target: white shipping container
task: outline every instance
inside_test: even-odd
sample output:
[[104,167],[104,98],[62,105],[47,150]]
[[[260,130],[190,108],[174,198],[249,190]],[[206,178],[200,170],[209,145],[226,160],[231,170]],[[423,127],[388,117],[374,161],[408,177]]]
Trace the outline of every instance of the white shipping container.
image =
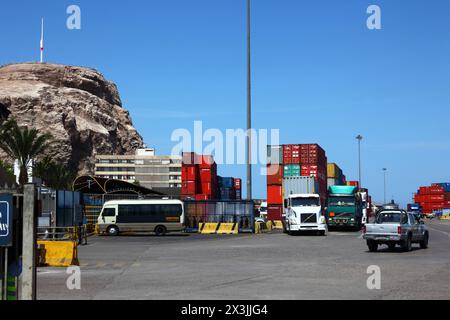
[[285,177],[283,180],[284,199],[287,199],[290,194],[319,194],[319,187],[314,177]]

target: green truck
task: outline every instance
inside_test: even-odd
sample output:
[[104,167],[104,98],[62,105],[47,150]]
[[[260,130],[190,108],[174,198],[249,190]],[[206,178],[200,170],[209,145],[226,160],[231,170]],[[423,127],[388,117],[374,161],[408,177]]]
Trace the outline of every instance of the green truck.
[[328,192],[328,196],[326,212],[328,226],[331,228],[352,228],[356,230],[360,230],[363,223],[363,213],[364,205],[357,187],[351,186],[330,186]]

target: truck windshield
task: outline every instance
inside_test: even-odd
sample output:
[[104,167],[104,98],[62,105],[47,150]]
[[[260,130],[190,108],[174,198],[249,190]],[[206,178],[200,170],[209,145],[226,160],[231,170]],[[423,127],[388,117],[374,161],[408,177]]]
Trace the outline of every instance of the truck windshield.
[[260,212],[267,212],[267,207],[261,206],[260,208]]
[[329,206],[354,206],[355,204],[355,198],[353,197],[335,197],[331,196],[330,198],[329,196]]
[[292,207],[307,206],[320,206],[320,199],[318,198],[292,198],[291,201],[291,205]]
[[400,212],[382,212],[380,213],[379,213],[376,219],[376,223],[379,224],[399,223],[400,223],[401,220],[403,224],[404,223],[405,217],[407,222],[407,217]]

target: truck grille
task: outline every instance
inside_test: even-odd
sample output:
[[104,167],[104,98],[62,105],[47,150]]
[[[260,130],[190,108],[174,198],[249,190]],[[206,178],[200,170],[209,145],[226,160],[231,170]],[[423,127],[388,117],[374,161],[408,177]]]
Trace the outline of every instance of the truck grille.
[[315,214],[301,214],[301,223],[317,223],[317,215]]

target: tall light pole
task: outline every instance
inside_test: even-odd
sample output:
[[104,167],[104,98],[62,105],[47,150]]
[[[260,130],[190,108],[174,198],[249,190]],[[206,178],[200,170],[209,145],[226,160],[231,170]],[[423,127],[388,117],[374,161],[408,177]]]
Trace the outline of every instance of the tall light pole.
[[386,198],[386,176],[387,168],[384,168],[382,169],[384,173],[384,204],[388,203],[385,201],[387,201]]
[[361,141],[363,140],[363,136],[362,135],[358,135],[356,138],[358,141],[358,154],[359,172],[359,187],[362,188],[361,167]]
[[252,151],[252,134],[251,130],[252,126],[251,115],[251,78],[251,7],[250,0],[247,0],[247,200],[252,200],[252,159],[251,155]]

